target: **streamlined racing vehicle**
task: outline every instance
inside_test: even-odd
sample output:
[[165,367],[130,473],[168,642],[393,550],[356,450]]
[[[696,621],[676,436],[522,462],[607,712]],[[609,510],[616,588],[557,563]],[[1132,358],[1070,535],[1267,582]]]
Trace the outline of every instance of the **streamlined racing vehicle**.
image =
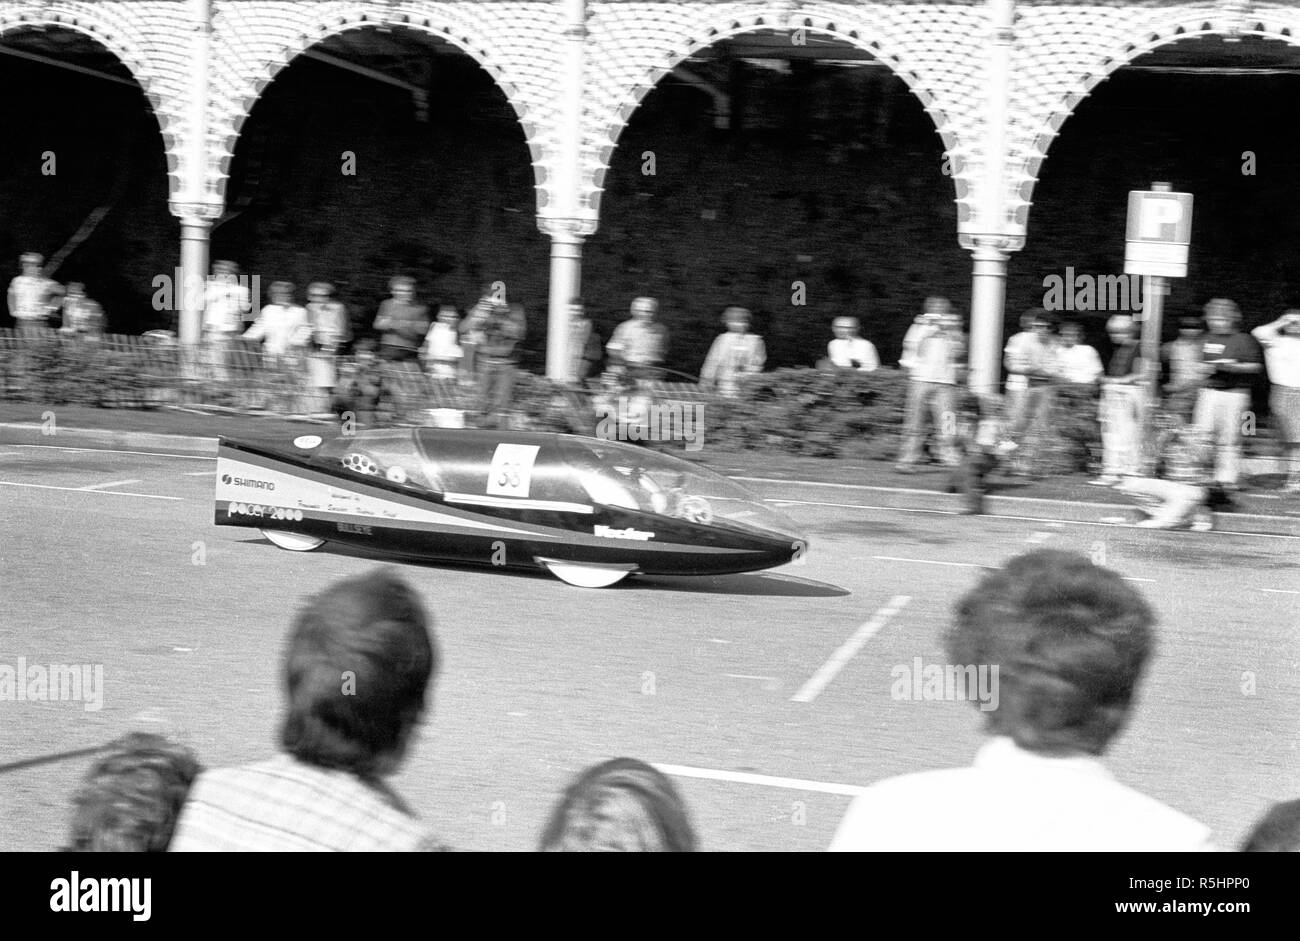
[[332,541],[387,555],[512,567],[543,568],[573,586],[605,588],[629,574],[710,575],[764,570],[802,557],[808,542],[791,520],[727,478],[686,461],[632,444],[564,434],[421,428],[375,430],[331,437],[304,435],[285,448],[221,438],[216,475],[215,524],[258,528],[275,546],[305,552]]

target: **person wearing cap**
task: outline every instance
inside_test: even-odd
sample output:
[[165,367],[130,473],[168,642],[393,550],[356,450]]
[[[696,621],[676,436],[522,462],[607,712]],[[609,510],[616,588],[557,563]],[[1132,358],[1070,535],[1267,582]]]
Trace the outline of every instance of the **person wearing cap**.
[[1006,383],[1009,411],[1007,436],[1001,447],[1004,452],[1019,450],[1019,465],[1011,472],[1023,475],[1032,469],[1034,457],[1033,433],[1050,412],[1053,402],[1053,385],[1060,377],[1057,359],[1058,346],[1052,333],[1053,318],[1045,309],[1031,309],[1021,316],[1022,331],[1012,336],[1004,348],[1004,363],[1009,374]]
[[1139,474],[1142,461],[1141,432],[1145,401],[1142,383],[1147,373],[1140,351],[1137,325],[1129,315],[1116,314],[1107,321],[1107,330],[1115,348],[1102,381],[1102,392],[1099,410],[1103,448],[1102,475],[1089,483],[1100,486],[1115,486],[1124,476]]
[[1216,445],[1215,484],[1220,491],[1227,492],[1238,490],[1239,466],[1243,420],[1251,405],[1251,387],[1253,380],[1264,369],[1262,352],[1256,340],[1240,329],[1241,312],[1232,300],[1217,298],[1206,303],[1205,314],[1208,331],[1202,342],[1202,362],[1205,378],[1197,400],[1192,422],[1202,431],[1210,435]]
[[634,299],[630,307],[631,316],[616,327],[606,348],[615,366],[623,368],[632,379],[638,380],[654,378],[663,359],[666,345],[666,328],[655,319],[658,309],[658,302],[654,298],[642,296]]
[[10,282],[7,298],[10,315],[15,319],[20,336],[32,336],[48,326],[49,317],[58,307],[57,297],[63,293],[63,287],[43,274],[43,255],[28,252],[20,256],[21,273]]
[[835,367],[866,372],[872,372],[879,368],[880,362],[876,347],[869,341],[859,335],[860,326],[858,318],[850,316],[842,316],[834,319],[832,323],[834,338],[828,344],[828,358]]
[[351,340],[351,323],[346,305],[336,299],[334,286],[326,282],[315,282],[308,286],[306,310],[311,329],[311,352],[309,360],[310,384],[317,392],[318,412],[327,412],[333,391],[338,382],[337,361],[343,346]]
[[416,359],[430,327],[428,308],[415,300],[415,279],[405,276],[398,276],[391,279],[389,285],[391,296],[381,303],[373,326],[380,334],[380,357],[389,362],[402,362]]
[[938,451],[941,462],[948,467],[956,466],[961,460],[954,443],[954,395],[960,375],[965,351],[965,340],[960,316],[949,306],[921,335],[912,361],[900,455],[895,470],[900,473],[911,473],[920,459],[926,432],[926,419],[929,414],[938,442]]
[[1271,384],[1270,405],[1279,438],[1286,452],[1288,471],[1285,492],[1300,493],[1300,309],[1288,309],[1279,319],[1254,329],[1251,335],[1263,345],[1268,378]]
[[765,344],[760,336],[748,332],[751,320],[750,310],[740,307],[732,306],[725,309],[722,320],[727,330],[716,338],[709,351],[701,371],[701,385],[715,388],[722,396],[735,397],[739,394],[740,383],[745,376],[761,372],[766,359]]
[[83,283],[71,281],[66,287],[66,292],[61,306],[62,312],[62,325],[59,332],[64,336],[93,339],[102,336],[104,328],[104,320],[102,308],[97,302],[86,296]]
[[243,339],[262,342],[265,356],[263,366],[273,385],[279,386],[284,408],[292,410],[297,401],[297,389],[301,382],[302,358],[312,339],[312,327],[307,310],[293,302],[294,284],[284,281],[276,281],[270,286],[271,303],[263,307],[259,317],[243,335]]
[[1168,369],[1168,378],[1164,388],[1166,394],[1165,409],[1175,415],[1185,423],[1191,420],[1198,392],[1204,376],[1201,363],[1204,328],[1204,320],[1198,316],[1183,316],[1178,321],[1178,337],[1162,346],[1162,358]]

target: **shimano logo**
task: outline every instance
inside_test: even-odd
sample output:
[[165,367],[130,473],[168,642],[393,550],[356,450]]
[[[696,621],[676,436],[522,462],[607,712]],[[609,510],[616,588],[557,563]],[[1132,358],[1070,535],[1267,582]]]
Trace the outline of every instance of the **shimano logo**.
[[223,484],[271,491],[275,491],[275,483],[248,478],[233,477],[231,474],[224,474],[221,479]]

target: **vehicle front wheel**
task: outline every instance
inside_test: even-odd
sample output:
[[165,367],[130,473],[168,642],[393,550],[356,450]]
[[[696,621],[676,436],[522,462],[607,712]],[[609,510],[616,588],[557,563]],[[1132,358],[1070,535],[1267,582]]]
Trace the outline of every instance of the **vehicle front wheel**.
[[262,535],[279,548],[291,551],[305,552],[314,550],[325,544],[326,540],[321,538],[282,530],[261,529]]
[[629,574],[628,569],[549,561],[542,563],[548,571],[567,584],[577,587],[590,588],[602,588],[614,585]]

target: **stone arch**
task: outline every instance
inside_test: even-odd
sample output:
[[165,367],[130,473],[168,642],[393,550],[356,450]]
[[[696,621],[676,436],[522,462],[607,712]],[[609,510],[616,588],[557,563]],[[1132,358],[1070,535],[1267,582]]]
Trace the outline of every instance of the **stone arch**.
[[[514,112],[523,132],[539,190],[544,186],[543,147],[537,120],[529,103],[532,96],[525,93],[505,64],[506,57],[484,37],[492,32],[492,23],[462,18],[443,8],[429,8],[421,13],[362,7],[324,16],[316,9],[309,26],[290,40],[277,42],[278,48],[269,56],[261,56],[256,74],[239,76],[218,106],[217,116],[210,124],[216,137],[215,145],[210,149],[208,176],[212,189],[224,199],[226,183],[237,142],[244,123],[263,92],[279,72],[306,50],[334,36],[363,29],[401,27],[439,39],[470,57],[491,76]],[[228,44],[232,41],[219,26],[217,35]]]
[[595,157],[583,200],[597,217],[605,176],[619,138],[642,101],[666,75],[692,55],[725,39],[759,30],[801,30],[839,39],[869,53],[905,83],[932,121],[942,141],[945,153],[953,156],[955,196],[960,203],[971,190],[970,162],[963,159],[962,138],[957,122],[937,102],[937,97],[921,74],[920,66],[908,60],[888,39],[866,38],[867,29],[823,14],[801,13],[790,15],[784,12],[758,9],[741,15],[732,14],[693,30],[681,31],[671,47],[660,54],[659,61],[643,69],[639,77],[624,89],[616,102],[605,109],[588,132],[588,144]]
[[179,148],[178,135],[171,128],[174,118],[169,105],[169,99],[160,89],[163,84],[155,69],[148,64],[152,59],[144,51],[144,42],[127,34],[132,30],[128,23],[112,23],[98,16],[100,8],[83,4],[76,9],[45,5],[32,9],[0,7],[0,36],[25,28],[61,28],[76,32],[91,39],[111,53],[128,71],[143,93],[158,123],[163,142],[172,188],[176,187],[177,152]]
[[[1045,120],[1021,129],[1018,150],[1009,161],[1012,180],[1018,181],[1010,207],[1013,224],[1024,230],[1041,166],[1065,122],[1092,90],[1120,69],[1147,53],[1183,40],[1210,37],[1253,37],[1283,41],[1300,48],[1300,11],[1274,8],[1247,16],[1202,12],[1198,15],[1142,27],[1138,39],[1125,38],[1111,44],[1109,50],[1082,71],[1072,75],[1065,90],[1055,96]],[[1295,21],[1288,24],[1277,19],[1280,14],[1290,14]]]

